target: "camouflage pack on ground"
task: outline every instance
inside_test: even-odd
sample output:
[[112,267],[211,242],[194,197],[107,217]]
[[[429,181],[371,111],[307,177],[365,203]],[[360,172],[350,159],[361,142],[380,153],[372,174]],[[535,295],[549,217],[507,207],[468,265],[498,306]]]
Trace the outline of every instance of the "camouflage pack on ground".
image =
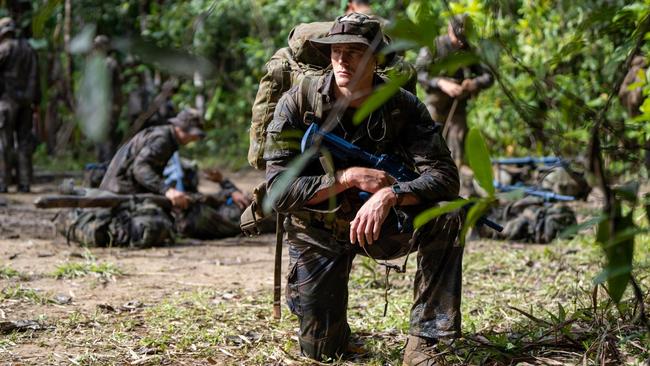
[[549,243],[559,236],[566,229],[577,224],[576,216],[572,209],[564,204],[554,204],[544,203],[542,199],[535,197],[526,197],[510,204],[504,207],[500,207],[493,210],[489,216],[499,222],[504,226],[504,230],[500,233],[484,228],[479,227],[479,235],[483,237],[542,244]]
[[[306,76],[322,76],[327,69],[330,63],[329,55],[324,54],[312,45],[308,40],[326,36],[333,23],[329,22],[315,22],[298,25],[290,32],[288,42],[289,47],[279,49],[266,64],[266,72],[260,81],[257,94],[252,109],[252,113],[248,159],[250,166],[260,170],[265,170],[265,162],[263,158],[267,127],[273,117],[276,105],[283,93],[299,83]],[[384,58],[378,72],[383,77],[393,73],[407,76],[408,81],[404,87],[415,94],[416,74],[414,67],[400,56],[393,54]]]
[[171,218],[168,213],[158,206],[150,202],[129,202],[114,208],[74,209],[60,213],[56,225],[58,230],[69,241],[92,247],[125,246],[141,248],[145,247],[160,246],[174,241],[174,228]]

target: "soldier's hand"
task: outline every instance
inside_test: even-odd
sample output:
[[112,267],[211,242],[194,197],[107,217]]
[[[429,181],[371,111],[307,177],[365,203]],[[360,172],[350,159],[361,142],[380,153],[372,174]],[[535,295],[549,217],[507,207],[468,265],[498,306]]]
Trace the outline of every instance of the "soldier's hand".
[[173,206],[183,209],[187,208],[189,204],[189,196],[182,192],[174,188],[170,188],[165,192],[165,197],[171,201]]
[[463,91],[467,93],[471,93],[475,92],[478,88],[477,82],[472,79],[464,79],[461,85],[463,89]]
[[388,215],[389,211],[397,202],[397,198],[390,188],[383,188],[371,196],[358,211],[355,217],[350,224],[350,242],[354,245],[357,241],[363,248],[366,244],[371,245],[379,239],[381,228]]
[[240,191],[236,191],[231,194],[231,197],[233,201],[239,208],[244,209],[251,203],[251,199]]
[[441,79],[438,83],[439,88],[445,93],[451,97],[454,98],[461,96],[463,94],[464,90],[462,86],[455,82],[447,79]]
[[341,183],[347,188],[355,187],[363,191],[374,193],[382,188],[387,187],[395,183],[395,179],[387,173],[381,170],[359,167],[352,167],[344,170],[340,176]]

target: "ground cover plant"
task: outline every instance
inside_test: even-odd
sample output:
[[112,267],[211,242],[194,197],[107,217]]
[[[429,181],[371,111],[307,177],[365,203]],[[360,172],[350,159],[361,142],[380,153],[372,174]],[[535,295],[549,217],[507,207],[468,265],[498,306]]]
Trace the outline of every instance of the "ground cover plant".
[[[451,364],[511,364],[519,362],[550,364],[642,364],[650,355],[650,344],[646,330],[638,317],[640,305],[629,288],[618,305],[612,302],[603,286],[592,282],[602,266],[601,249],[593,244],[593,234],[582,234],[571,240],[558,241],[550,245],[531,245],[490,241],[468,241],[464,261],[463,338],[449,346],[447,357]],[[56,349],[45,359],[50,364],[75,364],[92,365],[128,363],[147,365],[170,364],[266,364],[291,365],[314,364],[299,355],[295,330],[296,319],[285,310],[281,321],[273,320],[270,290],[222,290],[209,285],[176,290],[156,299],[147,299],[145,293],[133,296],[140,299],[121,304],[102,302],[89,307],[76,307],[56,316],[51,313],[60,306],[51,300],[52,294],[34,290],[23,284],[8,284],[1,294],[5,310],[17,307],[32,307],[31,313],[42,325],[41,329],[11,332],[0,344],[0,354],[7,355],[23,346],[35,344]],[[415,264],[412,257],[405,274],[390,274],[387,316],[383,317],[385,284],[382,269],[369,259],[357,258],[350,283],[349,320],[355,335],[356,354],[345,360],[335,360],[334,364],[399,365],[408,326],[408,317]],[[650,262],[647,237],[637,238],[638,251],[645,254],[636,257],[635,270],[641,287],[649,286]],[[145,276],[130,269],[128,275],[114,278],[115,284]],[[94,281],[91,276],[72,279],[86,283]],[[646,295],[644,306],[650,306],[650,300]],[[637,219],[645,220],[644,214],[638,214]]]

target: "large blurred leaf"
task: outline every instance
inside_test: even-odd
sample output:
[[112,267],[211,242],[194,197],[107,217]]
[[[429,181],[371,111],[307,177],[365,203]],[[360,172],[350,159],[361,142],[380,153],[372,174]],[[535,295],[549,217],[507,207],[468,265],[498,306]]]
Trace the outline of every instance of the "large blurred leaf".
[[463,199],[460,199],[455,201],[449,202],[445,204],[428,209],[421,213],[415,218],[413,223],[415,228],[419,228],[423,226],[427,223],[435,218],[447,213],[454,211],[470,203],[475,201],[475,199],[471,199],[467,200]]
[[387,83],[380,86],[363,104],[356,112],[353,118],[354,123],[358,124],[389,100],[393,95],[397,93],[400,88],[408,81],[408,77],[404,75],[391,75],[390,79]]
[[479,184],[489,195],[491,198],[495,193],[495,189],[492,182],[494,181],[490,156],[484,140],[479,130],[473,127],[468,133],[465,144],[465,150],[470,167],[473,170],[475,179],[477,180]]
[[465,221],[461,231],[460,238],[461,243],[465,244],[465,239],[470,229],[475,226],[477,221],[483,216],[489,207],[490,201],[486,199],[478,200],[474,205],[473,204],[467,213]]
[[480,62],[480,58],[473,52],[455,52],[435,62],[432,66],[429,71],[431,75],[452,75],[456,73],[458,69],[476,64]]
[[96,32],[96,27],[93,23],[85,26],[79,34],[78,34],[70,41],[69,52],[73,54],[84,54],[89,52],[93,47],[93,40],[95,36]]
[[90,56],[85,65],[82,79],[76,94],[77,102],[77,116],[81,129],[88,138],[95,142],[101,142],[106,139],[109,131],[108,120],[111,107],[110,103],[112,99],[111,92],[109,72],[105,58],[98,54]]
[[[615,225],[616,233],[611,233],[611,220],[603,221],[599,226],[597,234],[597,240],[604,251],[607,262],[602,273],[598,275],[594,281],[607,281],[610,296],[614,302],[619,303],[629,282],[633,259],[634,243],[634,235],[625,235],[627,232],[635,227],[633,221],[631,213],[614,221]],[[615,235],[620,233],[624,234],[620,238]]]
[[314,146],[300,155],[287,166],[287,170],[282,173],[277,179],[277,180],[273,185],[273,189],[268,191],[263,203],[262,207],[265,214],[272,212],[275,203],[281,195],[285,193],[291,184],[304,168],[314,155],[316,152]]
[[45,24],[52,16],[57,7],[63,0],[48,0],[44,6],[40,6],[33,18],[32,23],[32,32],[34,38],[41,38],[44,36]]
[[607,217],[606,215],[599,215],[584,222],[580,224],[570,226],[561,232],[558,238],[563,239],[572,237],[579,232],[583,230],[599,224],[603,222]]
[[125,38],[114,41],[115,48],[127,53],[131,53],[139,56],[143,62],[153,64],[163,71],[167,72],[174,75],[180,75],[190,77],[194,77],[196,71],[205,77],[204,78],[209,79],[213,76],[215,69],[212,63],[204,57],[194,55],[182,50],[157,46],[155,43],[139,38]]

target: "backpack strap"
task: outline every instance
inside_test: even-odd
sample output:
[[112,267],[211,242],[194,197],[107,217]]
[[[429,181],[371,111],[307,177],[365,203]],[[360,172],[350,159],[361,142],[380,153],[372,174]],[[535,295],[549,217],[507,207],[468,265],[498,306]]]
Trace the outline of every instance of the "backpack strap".
[[324,78],[324,76],[317,77],[304,75],[299,83],[299,110],[303,118],[303,122],[307,125],[314,123],[320,123],[323,112],[322,110],[323,106],[322,98],[318,90]]

